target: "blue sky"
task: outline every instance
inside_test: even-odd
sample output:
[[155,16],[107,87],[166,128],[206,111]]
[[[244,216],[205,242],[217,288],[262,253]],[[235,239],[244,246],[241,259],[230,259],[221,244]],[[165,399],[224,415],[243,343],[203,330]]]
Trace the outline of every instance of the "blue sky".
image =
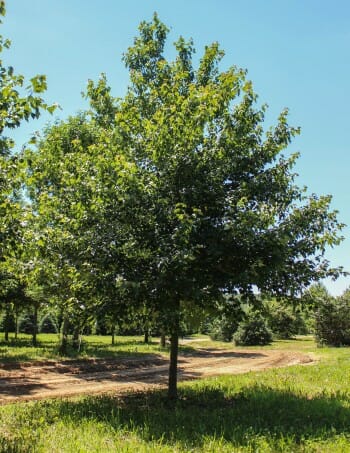
[[[47,101],[60,103],[62,110],[56,115],[63,119],[86,106],[81,96],[88,79],[96,80],[101,72],[105,72],[116,96],[123,96],[128,82],[128,75],[121,60],[122,54],[132,42],[140,20],[150,20],[155,10],[170,29],[168,55],[172,55],[171,43],[181,35],[193,38],[199,59],[206,44],[217,40],[226,53],[222,69],[233,64],[248,69],[248,75],[253,82],[261,103],[269,103],[267,123],[271,125],[284,106],[290,108],[290,124],[302,127],[302,133],[290,147],[290,151],[300,151],[301,156],[296,167],[299,184],[308,186],[310,192],[333,195],[333,208],[339,210],[339,220],[349,225],[342,233],[347,238],[340,246],[328,252],[327,257],[334,266],[341,265],[350,272],[350,193],[349,189],[350,149],[349,133],[350,127],[350,2],[346,0],[252,0],[248,1],[224,0],[131,0],[127,2],[115,0],[7,0],[7,13],[1,33],[12,40],[12,47],[3,57],[5,63],[13,65],[16,72],[30,77],[38,73],[46,74],[48,81]],[[19,146],[28,139],[30,133],[43,127],[49,118],[45,117],[40,120],[23,126],[14,135]],[[350,277],[333,282],[327,280],[326,285],[332,294],[337,295],[350,285]]]

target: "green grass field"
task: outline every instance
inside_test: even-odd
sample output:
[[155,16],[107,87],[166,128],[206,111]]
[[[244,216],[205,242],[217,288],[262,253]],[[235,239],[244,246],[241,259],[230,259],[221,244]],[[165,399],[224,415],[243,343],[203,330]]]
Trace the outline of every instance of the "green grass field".
[[[164,391],[131,394],[124,397],[116,397],[112,395],[79,397],[74,399],[54,400],[8,405],[0,408],[0,452],[7,452],[219,452],[350,452],[350,348],[316,348],[311,338],[305,338],[295,340],[275,342],[271,347],[311,353],[320,360],[313,365],[283,368],[234,376],[224,376],[180,384],[180,400],[174,405],[170,405],[166,400]],[[119,338],[120,347],[129,353],[135,347],[139,353],[145,352],[140,343],[141,338],[132,337],[123,345]],[[212,341],[197,343],[200,347],[213,346]],[[95,337],[91,347],[96,349],[101,341]],[[26,345],[28,357],[37,357],[31,349]],[[158,345],[154,344],[148,347],[156,349]]]
[[115,357],[129,355],[138,355],[148,353],[166,353],[168,349],[160,349],[158,341],[153,340],[148,344],[144,344],[142,336],[115,336],[115,345],[111,345],[111,337],[107,336],[97,336],[93,335],[83,337],[82,347],[80,353],[68,347],[68,357],[63,357],[59,355],[58,350],[59,338],[57,334],[38,334],[38,345],[34,348],[31,343],[31,335],[19,334],[18,339],[11,338],[8,343],[4,341],[2,333],[0,335],[0,362],[8,362],[44,360],[60,360],[70,358],[100,358]]

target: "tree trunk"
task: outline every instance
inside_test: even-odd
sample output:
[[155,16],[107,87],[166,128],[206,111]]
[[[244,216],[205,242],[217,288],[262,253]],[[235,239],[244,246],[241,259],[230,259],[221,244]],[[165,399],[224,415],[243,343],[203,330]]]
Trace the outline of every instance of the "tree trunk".
[[61,332],[61,343],[59,349],[60,356],[61,355],[65,355],[67,354],[68,334],[67,329],[68,331],[68,321],[66,317],[65,316],[62,323]]
[[111,343],[113,345],[115,345],[115,326],[113,323],[112,327],[111,336],[112,334]]
[[168,400],[176,400],[178,395],[177,390],[177,369],[178,355],[179,333],[179,303],[177,303],[174,308],[174,316],[171,329],[170,348],[170,362],[169,369],[168,392]]
[[173,400],[177,399],[177,372],[178,350],[178,342],[179,338],[178,331],[176,333],[174,329],[171,335],[170,341],[171,345],[170,350],[170,364],[169,369],[168,392],[168,399]]
[[166,338],[165,333],[162,329],[160,337],[160,346],[163,348],[165,348],[166,344]]
[[77,326],[75,326],[73,332],[72,345],[74,349],[78,351],[79,349],[80,344],[79,340],[80,328]]
[[17,341],[19,331],[18,318],[18,309],[16,306],[15,313],[15,338]]
[[149,343],[149,333],[148,329],[145,329],[144,334],[144,343],[147,344]]
[[9,340],[9,331],[10,315],[8,305],[6,304],[5,318],[4,321],[4,338],[7,343]]
[[36,304],[34,305],[33,322],[33,329],[32,338],[32,342],[34,346],[37,346],[37,341],[38,323],[38,305]]

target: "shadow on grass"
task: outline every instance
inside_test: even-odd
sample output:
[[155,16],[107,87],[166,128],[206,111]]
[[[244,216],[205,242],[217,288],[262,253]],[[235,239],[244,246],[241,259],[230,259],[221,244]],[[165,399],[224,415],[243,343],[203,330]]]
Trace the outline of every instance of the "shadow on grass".
[[37,341],[37,346],[33,346],[32,339],[30,338],[11,338],[7,341],[3,340],[0,341],[0,347],[17,348],[29,347],[33,348],[39,347],[37,348],[44,347],[54,347],[58,341],[49,340],[45,341],[46,340]]
[[0,365],[10,363],[16,364],[17,362],[30,361],[41,359],[44,357],[51,359],[57,356],[58,346],[58,340],[54,341],[50,339],[46,341],[45,340],[37,341],[37,345],[33,346],[32,340],[28,335],[28,338],[18,337],[20,338],[11,338],[7,341],[3,340],[0,341]]
[[[59,351],[59,340],[44,340],[42,339],[38,340],[37,345],[33,346],[31,338],[10,338],[9,341],[0,340],[0,365],[8,363],[14,364],[25,361],[42,361],[45,357],[49,360],[80,359],[84,360],[89,358],[104,359],[116,359],[126,357],[139,357],[156,352],[167,351],[169,348],[159,348],[157,342],[150,342],[147,346],[143,341],[131,340],[120,341],[113,345],[96,341],[83,340],[79,351],[69,344],[67,347],[67,352],[63,358]],[[192,350],[192,348],[187,348],[187,350]]]
[[267,357],[263,352],[230,351],[228,350],[220,350],[216,348],[203,348],[197,349],[187,346],[184,349],[182,346],[180,354],[186,357],[219,358],[243,358],[247,359]]
[[[89,337],[83,337],[83,343],[87,348],[96,349],[104,349],[113,348],[133,346],[157,346],[159,342],[151,341],[146,345],[143,341],[133,340],[131,339],[118,341],[113,345],[109,342],[93,341],[89,340]],[[47,340],[43,339],[37,340],[37,346],[33,346],[32,340],[30,337],[26,338],[21,337],[17,338],[11,338],[7,341],[3,340],[4,339],[0,340],[0,347],[22,348],[23,347],[49,347],[55,348],[59,342],[59,338],[58,335],[56,340],[52,339]]]
[[333,397],[321,396],[312,399],[286,391],[280,391],[261,386],[245,388],[230,398],[221,390],[206,388],[202,390],[182,389],[180,399],[173,405],[168,404],[163,391],[157,391],[130,395],[120,398],[105,396],[88,397],[77,401],[58,401],[47,403],[47,410],[51,404],[55,413],[61,418],[70,420],[78,424],[88,419],[102,422],[115,430],[121,429],[135,432],[143,441],[157,440],[170,445],[177,443],[193,448],[199,447],[210,438],[221,438],[237,447],[251,444],[252,439],[262,436],[276,440],[288,437],[296,443],[316,439],[327,440],[340,433],[350,434],[350,409],[345,406],[346,395],[337,395]]

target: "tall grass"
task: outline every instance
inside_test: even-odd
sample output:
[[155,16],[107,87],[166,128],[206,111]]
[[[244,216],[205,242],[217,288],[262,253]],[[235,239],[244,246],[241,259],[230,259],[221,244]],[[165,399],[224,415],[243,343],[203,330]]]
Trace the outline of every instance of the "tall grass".
[[71,399],[45,401],[3,406],[0,410],[0,451],[7,452],[221,452],[350,452],[350,348],[313,350],[311,342],[294,342],[296,348],[302,344],[301,350],[307,347],[321,360],[314,365],[289,367],[233,376],[224,376],[180,384],[180,401],[172,405],[168,403],[163,391],[130,394],[121,398],[114,395],[90,396]]

